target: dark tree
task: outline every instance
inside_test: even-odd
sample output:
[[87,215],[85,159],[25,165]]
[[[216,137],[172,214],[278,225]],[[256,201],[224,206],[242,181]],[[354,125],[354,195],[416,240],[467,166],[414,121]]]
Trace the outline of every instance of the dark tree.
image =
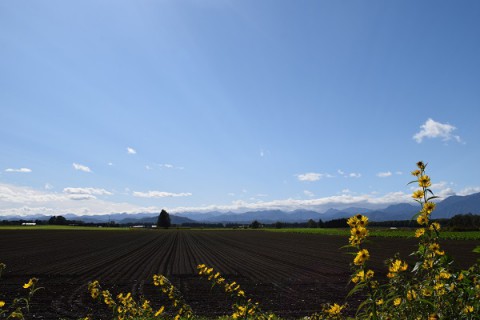
[[317,221],[316,223],[313,219],[309,219],[307,223],[307,227],[310,228],[317,228]]
[[318,227],[320,228],[324,228],[325,226],[324,221],[323,223],[322,219],[319,219],[318,223]]
[[162,209],[161,213],[159,215],[157,222],[157,227],[159,228],[163,228],[168,229],[171,225],[170,215],[164,210]]
[[260,227],[260,223],[256,220],[254,221],[250,224],[250,228],[254,229],[258,229]]
[[65,217],[61,216],[53,216],[48,220],[48,224],[53,225],[67,225],[68,223],[67,219]]
[[278,220],[275,224],[275,228],[280,229],[284,227],[284,223],[283,223],[279,221]]

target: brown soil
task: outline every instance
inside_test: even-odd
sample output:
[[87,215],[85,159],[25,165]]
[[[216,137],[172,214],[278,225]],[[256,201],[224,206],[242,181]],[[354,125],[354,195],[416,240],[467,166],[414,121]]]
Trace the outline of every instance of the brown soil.
[[[38,285],[45,288],[33,297],[30,319],[75,319],[93,312],[96,319],[107,319],[110,313],[93,302],[87,292],[87,283],[92,280],[99,280],[103,287],[115,293],[130,292],[138,297],[143,296],[152,301],[156,307],[166,301],[152,283],[153,274],[165,274],[183,294],[185,299],[198,315],[212,316],[230,313],[232,303],[219,288],[212,288],[209,282],[198,277],[196,267],[201,262],[218,270],[230,281],[236,280],[252,299],[259,302],[263,310],[270,311],[287,318],[305,316],[321,310],[321,304],[325,302],[343,302],[348,289],[351,256],[341,249],[348,241],[343,237],[303,234],[250,231],[138,230],[124,231],[87,231],[3,230],[0,234],[0,260],[8,265],[0,281],[0,299],[9,300],[26,292],[21,286],[32,276],[40,278]],[[368,245],[372,258],[370,266],[379,274],[385,274],[384,261],[398,251],[405,259],[415,248],[415,240],[375,238]],[[480,241],[444,241],[442,245],[455,259],[458,267],[465,268],[476,261],[477,256],[471,252],[475,246],[480,245]],[[348,301],[353,307],[358,303],[354,299]]]

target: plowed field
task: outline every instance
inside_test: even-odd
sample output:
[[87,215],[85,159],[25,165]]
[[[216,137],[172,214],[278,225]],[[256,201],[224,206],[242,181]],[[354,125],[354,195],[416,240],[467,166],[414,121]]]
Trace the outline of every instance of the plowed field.
[[[76,319],[89,313],[95,306],[87,292],[87,282],[96,279],[105,287],[116,293],[129,291],[138,296],[144,296],[158,304],[164,301],[160,294],[152,284],[152,274],[165,274],[183,293],[186,300],[197,314],[211,316],[229,313],[231,303],[217,287],[211,290],[209,282],[196,276],[196,266],[203,262],[219,271],[229,280],[237,280],[251,298],[260,302],[263,309],[288,318],[303,316],[320,310],[320,303],[335,301],[342,302],[348,288],[349,262],[352,257],[339,248],[348,242],[344,237],[309,234],[277,233],[254,231],[136,230],[127,231],[28,230],[2,230],[0,234],[0,261],[7,263],[7,269],[0,281],[0,297],[8,300],[25,290],[20,286],[33,276],[40,278],[39,286],[46,287],[34,297],[32,311],[36,319]],[[415,248],[414,240],[373,238],[370,248],[373,268],[379,273],[385,272],[384,260],[399,250],[404,258]],[[473,263],[477,257],[471,251],[480,241],[455,241],[451,240],[443,242],[444,247],[456,260],[461,268]],[[99,317],[106,319],[108,312]]]

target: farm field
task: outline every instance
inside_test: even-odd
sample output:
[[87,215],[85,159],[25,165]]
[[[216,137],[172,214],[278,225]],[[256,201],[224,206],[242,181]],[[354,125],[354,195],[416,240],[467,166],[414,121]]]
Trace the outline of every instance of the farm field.
[[[138,296],[144,296],[157,306],[166,301],[152,284],[152,274],[165,274],[181,292],[196,314],[210,316],[229,313],[231,302],[218,287],[211,290],[210,283],[196,275],[196,266],[203,262],[219,271],[230,281],[236,280],[252,299],[259,302],[263,309],[287,318],[297,318],[320,310],[323,302],[342,302],[348,288],[347,284],[350,273],[349,263],[351,258],[341,247],[347,244],[347,237],[317,234],[267,232],[244,230],[213,231],[191,230],[101,230],[1,230],[0,235],[0,261],[7,264],[7,269],[0,281],[0,298],[12,297],[22,292],[21,285],[34,276],[40,279],[38,286],[45,287],[33,299],[31,313],[36,315],[35,319],[75,319],[86,315],[94,309],[105,310],[95,318],[104,319],[109,311],[96,307],[87,292],[87,283],[92,280],[99,280],[103,287],[111,290],[114,294],[129,291]],[[399,251],[405,259],[415,247],[415,239],[408,239],[373,237],[369,246],[372,257],[371,265],[378,274],[385,274],[384,260]],[[477,255],[471,252],[473,248],[480,244],[479,240],[444,240],[442,244],[446,251],[454,257],[458,267],[465,268],[476,261]]]
[[[264,229],[273,232],[285,232],[302,233],[311,234],[334,235],[348,237],[350,234],[350,229],[346,228],[285,228],[281,229]],[[401,228],[397,229],[379,228],[375,228],[369,227],[369,237],[382,237],[405,238],[414,238],[416,228]],[[480,240],[480,231],[443,231],[442,229],[441,234],[442,239],[463,240]]]

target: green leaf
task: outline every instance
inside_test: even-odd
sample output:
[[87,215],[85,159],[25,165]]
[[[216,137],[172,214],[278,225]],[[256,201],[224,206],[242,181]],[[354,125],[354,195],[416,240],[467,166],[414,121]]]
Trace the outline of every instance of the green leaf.
[[480,253],[480,246],[478,246],[471,251],[475,253]]
[[346,298],[350,297],[352,295],[356,292],[357,292],[365,287],[366,285],[365,283],[362,283],[355,285],[350,291],[347,295]]

